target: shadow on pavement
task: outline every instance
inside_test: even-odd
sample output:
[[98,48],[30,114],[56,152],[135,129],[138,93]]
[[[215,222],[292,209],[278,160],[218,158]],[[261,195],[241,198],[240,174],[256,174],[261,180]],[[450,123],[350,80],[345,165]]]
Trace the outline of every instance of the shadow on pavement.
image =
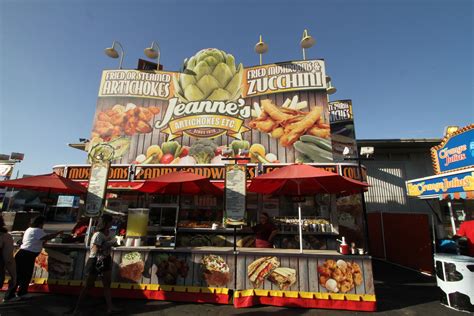
[[[211,315],[215,316],[226,315],[242,315],[251,316],[270,315],[274,316],[285,315],[328,315],[332,316],[347,315],[371,315],[375,314],[386,315],[467,315],[449,309],[441,305],[438,300],[439,296],[435,278],[388,263],[374,258],[373,265],[378,312],[374,313],[313,309],[288,308],[269,306],[258,306],[240,309],[236,309],[231,305],[196,304],[190,303],[181,303],[162,301],[150,301],[139,299],[127,299],[113,298],[114,304],[124,311],[118,315],[183,315],[188,316]],[[0,304],[0,315],[16,316],[43,315],[63,315],[75,305],[77,297],[73,296],[34,294],[32,299],[5,304]],[[105,315],[106,306],[102,297],[89,297],[82,308],[82,315],[90,316]],[[1,298],[4,293],[0,293]]]
[[373,259],[374,282],[377,300],[377,310],[380,312],[400,309],[431,302],[439,302],[439,293],[435,277],[424,275],[418,272],[385,262],[377,259]]

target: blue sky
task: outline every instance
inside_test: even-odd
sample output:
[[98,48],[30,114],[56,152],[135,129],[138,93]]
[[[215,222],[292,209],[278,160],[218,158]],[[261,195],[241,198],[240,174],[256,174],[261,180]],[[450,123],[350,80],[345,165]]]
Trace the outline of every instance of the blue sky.
[[160,43],[162,54],[161,62],[167,70],[177,70],[184,59],[202,48],[217,47],[235,55],[237,60],[248,66],[258,64],[258,56],[252,51],[260,33],[271,49],[264,57],[264,63],[301,59],[299,43],[303,29],[307,28],[318,43],[306,53],[309,58],[325,58],[327,69],[338,91],[331,99],[353,99],[357,135],[359,139],[376,138],[440,138],[446,125],[466,125],[474,122],[473,83],[473,2],[469,0],[442,0],[289,1],[170,1],[47,1],[0,0],[0,153],[25,152],[25,161],[19,166],[20,174],[36,174],[50,171],[54,164],[85,162],[85,154],[65,145],[90,135],[101,70],[117,67],[117,60],[108,58],[102,51],[115,39],[122,43],[126,51],[124,68],[136,68],[137,58],[144,58],[143,51],[154,39]]

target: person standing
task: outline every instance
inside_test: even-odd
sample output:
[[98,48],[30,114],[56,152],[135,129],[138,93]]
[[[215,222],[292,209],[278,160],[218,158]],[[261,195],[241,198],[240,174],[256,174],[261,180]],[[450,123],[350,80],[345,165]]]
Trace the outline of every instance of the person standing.
[[107,307],[107,314],[112,314],[120,311],[113,306],[111,296],[111,276],[112,266],[111,249],[116,243],[116,239],[109,237],[110,228],[111,228],[113,220],[112,216],[105,214],[98,221],[97,230],[93,235],[90,244],[90,251],[88,260],[85,268],[86,280],[85,285],[81,291],[76,304],[73,314],[78,315],[82,303],[87,294],[88,290],[93,287],[98,276],[102,276],[103,289]]
[[454,239],[460,238],[461,237],[465,237],[467,240],[467,255],[473,257],[474,257],[474,220],[468,220],[470,221],[465,221],[460,225],[459,229],[456,234]]
[[9,285],[16,284],[17,280],[16,268],[15,264],[15,260],[13,256],[14,249],[14,245],[12,236],[7,231],[3,217],[0,214],[0,288],[3,287],[4,282],[5,278],[5,273],[7,270],[10,275],[11,281]]
[[256,239],[255,242],[255,246],[258,248],[273,248],[273,240],[277,234],[278,230],[276,226],[271,222],[268,213],[262,212],[259,218],[261,222],[252,228],[255,234]]
[[28,287],[31,280],[34,269],[35,260],[41,251],[45,242],[54,238],[63,232],[61,231],[47,235],[43,229],[45,218],[43,216],[38,216],[32,220],[29,228],[24,233],[20,249],[15,256],[17,279],[15,283],[11,282],[11,286],[7,291],[4,298],[7,300],[14,298],[16,293],[20,298],[25,296],[28,292]]

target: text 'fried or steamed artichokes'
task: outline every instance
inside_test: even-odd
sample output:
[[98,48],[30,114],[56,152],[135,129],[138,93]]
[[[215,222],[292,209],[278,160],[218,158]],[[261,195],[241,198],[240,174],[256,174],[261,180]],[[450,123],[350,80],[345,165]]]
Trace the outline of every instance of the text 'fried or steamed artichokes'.
[[241,63],[236,68],[234,56],[223,51],[212,48],[208,48],[200,51],[195,55],[189,59],[185,59],[183,67],[183,73],[178,74],[179,78],[173,77],[175,88],[176,90],[175,95],[183,102],[207,100],[214,101],[233,101],[240,97],[242,90],[241,85],[243,73],[243,67]]

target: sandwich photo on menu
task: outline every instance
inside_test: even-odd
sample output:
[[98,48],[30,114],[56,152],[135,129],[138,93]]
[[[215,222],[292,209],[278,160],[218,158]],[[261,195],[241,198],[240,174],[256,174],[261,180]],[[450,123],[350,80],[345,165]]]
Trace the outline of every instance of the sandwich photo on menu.
[[264,280],[272,271],[280,266],[280,262],[278,261],[277,257],[263,257],[254,261],[249,265],[247,270],[248,274],[248,277],[254,288],[259,288],[264,281]]
[[268,278],[269,281],[278,286],[279,286],[280,290],[286,290],[292,286],[296,281],[296,271],[295,269],[280,267],[272,271]]

